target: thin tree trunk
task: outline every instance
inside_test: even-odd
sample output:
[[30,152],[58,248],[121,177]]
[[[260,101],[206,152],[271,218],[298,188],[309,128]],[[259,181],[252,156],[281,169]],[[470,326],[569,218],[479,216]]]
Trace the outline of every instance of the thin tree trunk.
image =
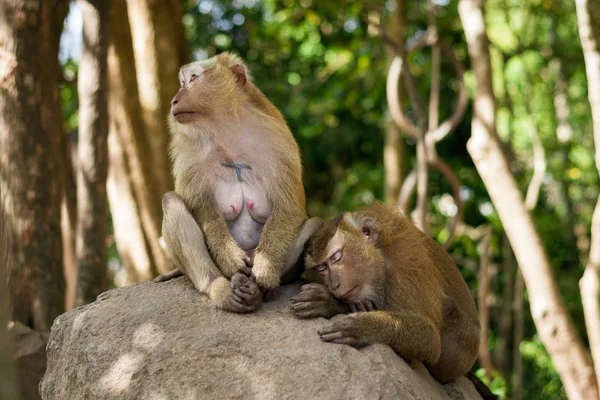
[[492,201],[502,221],[514,251],[530,296],[531,313],[540,336],[560,376],[569,398],[574,399],[598,399],[598,392],[592,362],[579,336],[559,294],[558,286],[541,241],[515,181],[509,170],[495,126],[495,101],[492,85],[492,75],[489,51],[489,44],[485,29],[482,0],[459,0],[459,12],[465,32],[473,70],[476,78],[476,87],[472,133],[467,145],[468,150],[485,185]]
[[512,250],[507,237],[503,233],[503,248],[502,252],[503,256],[504,288],[502,298],[502,315],[500,319],[500,327],[495,352],[495,362],[499,371],[505,379],[508,379],[509,371],[509,344],[512,331],[513,319],[512,317],[514,290],[513,276],[515,272]]
[[512,400],[519,400],[521,396],[521,389],[523,381],[523,367],[522,356],[520,350],[520,345],[523,339],[524,333],[524,286],[523,275],[521,271],[517,269],[515,280],[514,294],[514,321],[513,344],[513,365],[512,388]]
[[[56,137],[59,154],[56,159],[60,169],[62,199],[61,204],[61,223],[63,250],[63,272],[66,284],[65,295],[65,307],[67,311],[73,308],[75,299],[77,263],[76,254],[76,197],[75,180],[71,157],[70,142],[63,129],[62,107],[59,100],[53,103],[54,108],[53,115],[58,131]],[[52,42],[52,54],[58,54],[61,34],[63,30],[64,22],[70,8],[70,0],[57,0],[54,4],[54,36]],[[61,68],[58,58],[56,58],[56,79],[60,75]],[[56,80],[49,83],[55,86]]]
[[108,164],[107,144],[108,126],[107,93],[107,42],[109,7],[109,2],[104,0],[79,0],[83,18],[83,46],[78,78],[79,114],[78,170],[77,179],[78,202],[77,247],[77,287],[76,304],[81,305],[93,302],[97,296],[108,288],[106,249],[107,223],[107,203],[106,184]]
[[[387,124],[384,149],[385,186],[386,196],[386,202],[394,206],[398,205],[398,199],[402,185],[403,177],[405,173],[405,157],[406,155],[405,142],[400,129],[392,120]],[[396,0],[396,10],[394,11],[390,20],[390,36],[398,43],[404,43],[406,39],[406,22],[407,4],[406,0]],[[394,57],[394,53],[388,50],[388,56],[391,61]],[[399,82],[398,95],[402,97],[403,91]],[[398,100],[402,105],[402,99]]]
[[49,331],[54,318],[64,311],[64,286],[60,221],[60,195],[59,169],[56,146],[58,131],[53,114],[58,97],[56,82],[57,54],[51,50],[54,31],[51,3],[45,1],[35,2],[20,0],[0,1],[0,71],[4,71],[0,86],[0,174],[0,190],[3,194],[3,207],[6,214],[6,227],[12,239],[8,253],[8,263],[11,267],[10,278],[12,317],[39,331]]
[[8,331],[9,309],[10,311],[8,292],[8,280],[10,268],[8,256],[8,235],[5,217],[6,217],[3,209],[4,198],[1,186],[0,189],[0,399],[20,399],[20,392],[16,372],[14,345]]
[[72,160],[73,156],[73,152],[69,138],[63,133],[62,153],[63,160],[64,172],[63,193],[61,207],[61,224],[63,243],[63,272],[65,277],[66,285],[65,304],[66,310],[72,309],[75,305],[75,301],[77,277],[76,233],[77,227],[77,194],[74,169]]
[[[160,244],[162,217],[161,201],[163,193],[156,183],[153,158],[149,139],[144,126],[140,104],[131,34],[129,26],[127,5],[125,0],[115,0],[112,7],[113,37],[109,51],[109,63],[110,111],[111,127],[119,136],[119,140],[126,155],[127,162],[126,167],[130,174],[130,179],[142,226],[151,252],[149,256],[151,276],[169,271],[172,267]],[[144,260],[141,264],[134,264],[129,268],[139,270],[142,277],[146,268]],[[119,244],[119,235],[117,235],[117,246],[123,248],[128,244],[123,243]],[[113,225],[117,225],[121,222],[113,217]],[[135,251],[131,248],[130,253]],[[115,205],[111,204],[114,210]]]
[[151,257],[147,247],[142,225],[133,192],[132,184],[127,166],[126,155],[114,123],[111,124],[108,142],[109,150],[109,169],[107,185],[107,190],[110,206],[117,249],[128,274],[128,283],[137,283],[152,279],[154,275],[151,261]]
[[[600,173],[600,2],[587,0],[577,0],[576,4],[580,37],[585,60],[588,85],[588,95],[592,113],[595,148],[595,160],[597,169]],[[580,282],[580,287],[584,310],[587,331],[595,367],[597,382],[600,382],[600,196],[592,216],[590,250],[584,274]]]
[[481,323],[479,357],[480,362],[485,371],[486,377],[490,380],[492,379],[493,367],[492,361],[489,350],[489,307],[487,302],[490,288],[489,259],[489,249],[491,238],[491,229],[488,227],[485,232],[478,247],[480,258],[479,278],[478,303],[479,318]]
[[178,83],[175,78],[179,68],[184,61],[180,59],[181,53],[178,49],[182,44],[177,42],[178,30],[175,26],[176,18],[172,12],[177,12],[177,8],[171,8],[168,0],[127,0],[128,14],[132,35],[141,108],[147,136],[149,138],[154,169],[154,181],[158,191],[164,193],[172,188],[173,184],[167,155],[168,133],[166,122],[166,116],[169,110],[171,99],[178,90]]

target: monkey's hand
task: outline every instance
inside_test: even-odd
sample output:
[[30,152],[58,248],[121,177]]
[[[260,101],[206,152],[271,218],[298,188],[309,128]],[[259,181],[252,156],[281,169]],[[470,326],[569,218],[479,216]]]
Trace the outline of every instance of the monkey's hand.
[[302,285],[300,293],[290,299],[290,307],[296,317],[301,319],[322,317],[329,318],[335,315],[348,312],[343,305],[339,303],[327,288],[323,285],[315,283]]
[[361,322],[359,314],[352,314],[346,315],[338,319],[328,326],[318,331],[321,340],[333,343],[350,345],[351,347],[359,348],[369,344],[369,341],[364,338],[361,326]]
[[244,304],[254,310],[260,306],[262,302],[262,295],[260,289],[254,280],[240,272],[237,272],[231,279],[231,289],[233,298],[237,303]]
[[252,269],[252,274],[260,288],[266,291],[274,289],[279,286],[281,277],[281,270],[274,265],[268,257],[266,257],[264,253],[256,253]]
[[349,308],[352,313],[363,312],[376,311],[378,307],[377,306],[376,302],[366,299],[362,299],[358,301],[353,303],[348,304]]

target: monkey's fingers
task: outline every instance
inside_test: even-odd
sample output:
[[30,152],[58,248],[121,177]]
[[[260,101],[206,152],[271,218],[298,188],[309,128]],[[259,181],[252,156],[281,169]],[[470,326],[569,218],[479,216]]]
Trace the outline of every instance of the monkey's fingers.
[[321,340],[325,341],[330,342],[342,339],[347,338],[349,337],[348,332],[347,332],[340,330],[336,330],[336,331],[324,333],[323,331],[319,331],[319,336]]
[[247,284],[234,289],[237,291],[240,291],[247,294],[252,295],[257,295],[260,293],[260,289],[255,285],[249,285]]
[[301,287],[301,291],[316,290],[323,290],[323,289],[327,290],[324,285],[319,284],[315,283],[309,283],[311,284],[306,284]]
[[247,265],[245,266],[251,269],[254,263],[254,259],[251,257],[246,255],[243,259],[245,264]]
[[325,301],[329,299],[328,295],[320,292],[308,291],[303,291],[296,295],[291,298],[290,297],[290,302],[293,303],[299,302],[316,301]]
[[233,294],[234,299],[238,302],[243,303],[248,305],[253,303],[256,301],[257,297],[255,294],[251,293],[244,293],[241,289],[234,289]]
[[300,302],[290,303],[290,309],[293,311],[304,311],[324,308],[325,304],[323,302],[307,301],[305,302]]
[[373,302],[369,301],[368,300],[365,304],[367,311],[375,311],[377,309],[375,304]]
[[240,298],[234,295],[232,295],[229,300],[227,305],[226,310],[237,313],[249,313],[255,311],[259,305],[248,305]]
[[248,277],[250,277],[252,273],[252,271],[251,267],[245,266],[243,266],[238,269],[238,273],[240,273]]
[[242,286],[246,285],[250,282],[250,278],[244,274],[240,272],[238,272],[232,276],[231,281],[231,287],[232,289],[236,289]]

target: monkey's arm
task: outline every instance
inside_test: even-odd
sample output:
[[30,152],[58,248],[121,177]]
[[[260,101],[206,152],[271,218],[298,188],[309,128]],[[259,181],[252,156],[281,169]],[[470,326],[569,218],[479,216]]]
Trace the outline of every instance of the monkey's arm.
[[300,293],[290,299],[290,307],[296,317],[301,319],[322,317],[326,318],[330,318],[338,314],[345,314],[349,312],[348,306],[338,301],[325,286],[317,283],[310,283],[312,284],[303,285]]
[[213,196],[202,196],[202,199],[196,202],[196,206],[191,210],[194,217],[204,234],[206,245],[214,261],[220,270],[227,278],[231,278],[236,272],[240,271],[249,272],[247,268],[250,260],[246,253],[240,248],[231,235],[228,229],[224,219]]
[[305,217],[300,210],[292,209],[286,209],[280,206],[278,206],[269,217],[263,229],[258,247],[257,246],[252,269],[252,273],[260,287],[266,289],[273,289],[279,286],[282,272],[286,263],[291,246],[301,227]]
[[441,340],[440,329],[434,322],[419,314],[410,312],[372,311],[374,312],[362,312],[350,314],[338,319],[328,326],[319,331],[320,338],[324,341],[360,347],[373,343],[381,343],[390,345],[399,355],[408,359],[419,360],[429,364],[433,364],[438,361],[441,353]]

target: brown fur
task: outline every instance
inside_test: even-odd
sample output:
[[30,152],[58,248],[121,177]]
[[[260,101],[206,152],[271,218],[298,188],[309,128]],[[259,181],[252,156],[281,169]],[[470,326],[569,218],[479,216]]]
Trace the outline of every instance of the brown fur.
[[[326,341],[357,346],[378,342],[388,344],[402,357],[423,361],[432,375],[441,382],[447,382],[468,372],[477,358],[480,327],[475,304],[466,284],[453,260],[439,244],[416,228],[412,222],[388,206],[377,203],[364,210],[345,214],[327,223],[312,239],[307,250],[306,269],[321,282],[305,285],[300,293],[291,300],[292,309],[298,318],[326,317],[353,312],[320,331],[321,338]],[[335,252],[342,248],[341,258],[335,262]]]
[[[182,87],[172,102],[172,110],[169,120],[172,136],[170,148],[177,195],[170,193],[163,203],[165,218],[163,230],[168,252],[190,277],[196,276],[195,286],[208,295],[221,307],[227,309],[231,296],[223,279],[230,278],[240,271],[251,274],[250,280],[244,283],[254,295],[252,285],[258,285],[265,293],[280,285],[281,276],[297,261],[288,259],[291,253],[298,255],[306,240],[321,225],[313,221],[306,225],[302,235],[298,235],[306,219],[304,191],[301,178],[301,161],[298,147],[281,114],[251,81],[247,68],[239,57],[224,53],[208,60],[196,62],[182,67],[179,77]],[[253,214],[250,227],[261,234],[257,244],[248,249],[241,249],[239,238],[232,237],[231,224],[240,223],[241,215],[229,220],[224,219],[225,200],[218,198],[218,184],[225,185],[225,197],[242,187],[257,197],[266,215],[255,216],[250,210],[250,206],[242,206],[242,212]],[[258,307],[256,298],[242,299],[240,293],[233,290],[243,306]],[[234,164],[246,166],[241,172],[225,166]],[[195,241],[190,243],[188,230],[182,231],[181,226],[188,226]],[[240,231],[242,241],[248,239],[245,226]],[[189,217],[199,227],[198,231],[188,222]],[[296,237],[303,239],[302,243],[293,243]]]

